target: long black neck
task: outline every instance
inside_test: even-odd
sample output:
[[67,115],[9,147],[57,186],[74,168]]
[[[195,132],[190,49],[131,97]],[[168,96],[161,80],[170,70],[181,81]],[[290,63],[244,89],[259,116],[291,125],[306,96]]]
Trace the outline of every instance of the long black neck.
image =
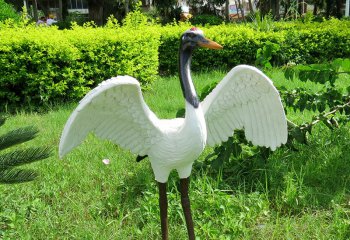
[[192,82],[190,71],[191,61],[193,48],[189,47],[185,48],[181,43],[179,53],[179,63],[180,79],[182,90],[184,97],[188,103],[190,103],[194,108],[198,108],[200,102]]

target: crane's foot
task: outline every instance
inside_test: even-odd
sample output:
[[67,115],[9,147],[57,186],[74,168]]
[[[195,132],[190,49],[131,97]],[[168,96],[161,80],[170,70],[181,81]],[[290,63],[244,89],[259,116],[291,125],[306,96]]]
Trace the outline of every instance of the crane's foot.
[[168,240],[168,221],[167,210],[168,206],[166,190],[166,183],[162,183],[158,182],[159,192],[159,204],[160,210],[161,226],[162,236],[162,240]]
[[181,202],[182,206],[186,222],[187,229],[189,240],[195,240],[194,226],[193,223],[192,217],[190,204],[190,200],[188,195],[189,183],[189,176],[188,178],[180,179],[180,184]]

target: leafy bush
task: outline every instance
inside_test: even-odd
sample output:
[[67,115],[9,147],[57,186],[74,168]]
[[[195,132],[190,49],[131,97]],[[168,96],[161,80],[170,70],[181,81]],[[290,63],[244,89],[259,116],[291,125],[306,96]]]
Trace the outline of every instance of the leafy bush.
[[3,0],[0,0],[0,21],[3,21],[7,19],[15,19],[13,20],[19,21],[20,19],[20,17],[15,10],[12,5],[11,5],[7,3]]
[[281,45],[281,51],[285,54],[283,55],[284,63],[291,61],[298,63],[319,63],[324,62],[338,58],[342,58],[350,56],[350,21],[342,21],[333,19],[333,20],[321,23],[303,24],[295,24],[293,28],[287,31],[283,31],[285,36],[285,41],[283,45]]
[[133,76],[146,85],[156,77],[158,67],[157,54],[159,40],[158,33],[150,30],[146,32],[136,29],[131,30],[121,29],[82,27],[76,26],[71,30],[65,30],[61,31],[54,27],[36,27],[0,29],[0,100],[3,104],[8,103],[17,103],[36,104],[51,101],[62,101],[70,99],[79,99],[92,87],[100,82],[113,76],[127,74]]
[[[103,80],[115,75],[126,74],[136,77],[145,86],[153,80],[158,72],[172,75],[178,71],[178,56],[179,38],[183,32],[191,27],[190,23],[184,23],[162,26],[156,25],[141,13],[136,11],[126,17],[121,26],[116,20],[111,18],[105,28],[96,28],[92,23],[87,23],[82,27],[75,25],[69,30],[60,31],[54,27],[49,28],[32,26],[18,27],[14,24],[0,23],[0,100],[3,104],[10,103],[31,103],[35,104],[50,101],[77,99],[81,98],[89,89]],[[332,20],[319,23],[301,22],[276,22],[268,32],[265,28],[256,28],[253,23],[239,25],[235,24],[224,24],[216,26],[206,26],[202,28],[206,36],[224,46],[224,50],[216,51],[205,49],[198,49],[194,54],[192,65],[193,71],[219,68],[228,69],[240,64],[281,65],[289,63],[317,63],[350,56],[350,20]]]
[[[41,147],[21,148],[13,150],[7,151],[9,148],[14,146],[18,144],[26,142],[36,137],[38,130],[32,127],[23,127],[6,133],[0,136],[0,150],[2,150],[0,157],[0,184],[20,183],[34,180],[38,175],[36,171],[29,169],[21,168],[17,167],[20,166],[48,158],[50,155],[51,150],[47,147]],[[0,127],[5,123],[5,118],[0,117]]]
[[[239,64],[254,64],[257,50],[263,46],[268,39],[270,42],[279,43],[283,41],[283,36],[277,34],[266,32],[258,32],[250,28],[243,25],[233,25],[223,25],[201,28],[207,37],[223,45],[223,50],[216,51],[199,48],[194,54],[192,61],[192,68],[194,71],[206,69],[221,68],[230,68]],[[161,72],[169,73],[173,73],[177,72],[177,55],[179,43],[179,37],[182,33],[184,31],[189,28],[189,25],[182,24],[178,26],[168,26],[163,28],[161,38],[161,43],[159,51],[160,69]]]
[[[268,45],[279,45],[278,50],[274,51],[271,61],[276,65],[282,65],[289,62],[300,63],[318,63],[340,58],[346,57],[350,55],[350,21],[333,19],[320,23],[311,23],[293,22],[275,23],[272,30],[268,31],[264,28],[256,29],[254,24],[239,25],[231,24],[224,24],[217,26],[208,27],[208,26],[202,28],[206,36],[223,45],[224,49],[219,51],[209,51],[205,49],[198,49],[195,53],[193,59],[193,70],[209,68],[231,68],[238,64],[248,64],[255,65],[257,49],[262,49]],[[177,72],[177,56],[179,35],[191,26],[184,24],[176,26],[167,26],[162,29],[161,43],[159,51],[160,67],[160,72],[171,73]]]
[[250,25],[256,30],[261,31],[269,31],[273,30],[275,26],[275,22],[271,13],[268,14],[264,16],[263,17],[259,11],[256,11],[256,12],[250,15],[249,16],[249,17],[251,20],[252,21]]

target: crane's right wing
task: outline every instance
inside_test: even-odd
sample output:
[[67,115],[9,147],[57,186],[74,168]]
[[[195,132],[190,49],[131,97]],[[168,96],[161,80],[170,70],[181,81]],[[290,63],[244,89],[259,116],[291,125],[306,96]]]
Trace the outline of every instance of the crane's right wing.
[[86,137],[89,132],[92,132],[99,137],[103,139],[107,139],[136,154],[142,155],[147,155],[150,148],[159,138],[161,134],[159,127],[159,120],[149,108],[143,99],[139,82],[134,78],[127,76],[120,76],[104,81],[88,93],[81,101],[69,118],[62,133],[59,146],[59,155],[62,157],[80,144]]

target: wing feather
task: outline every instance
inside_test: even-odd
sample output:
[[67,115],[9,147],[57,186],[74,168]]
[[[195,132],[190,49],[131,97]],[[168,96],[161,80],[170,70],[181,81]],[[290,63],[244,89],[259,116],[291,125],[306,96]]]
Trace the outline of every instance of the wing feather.
[[260,120],[259,117],[261,114],[257,107],[259,104],[259,100],[256,104],[252,104],[251,107],[254,114],[254,118],[258,119],[256,126],[255,124],[254,136],[256,143],[256,145],[261,145],[263,143],[262,136],[263,128]]
[[[259,145],[262,145],[266,142],[269,146],[270,142],[267,140],[268,130],[267,132],[268,126],[265,125],[267,124],[260,124],[260,134]],[[262,118],[261,121],[266,122],[267,122],[266,114],[264,114],[263,108],[263,104],[259,101],[255,106],[256,112],[257,110],[258,116],[260,116]]]
[[[267,142],[268,140],[270,146],[271,146],[275,145],[274,141],[275,137],[273,130],[271,130],[271,125],[272,119],[270,114],[265,114],[267,125],[266,123],[267,132],[267,136],[266,134]],[[268,104],[262,104],[264,108],[266,113],[273,111],[272,106]]]
[[212,127],[214,133],[213,137],[214,135],[214,141],[217,142],[221,142],[220,136],[220,132],[218,131],[219,127],[219,124],[215,123],[217,124],[213,124]]
[[260,145],[260,139],[259,132],[261,129],[259,118],[259,117],[254,106],[258,104],[249,104],[249,107],[251,111],[252,116],[251,119],[257,119],[256,123],[251,125],[253,125],[253,138],[251,138],[255,140],[255,145]]
[[148,107],[143,99],[139,82],[134,78],[127,76],[121,76],[104,81],[88,93],[80,102],[69,118],[62,133],[59,149],[60,158],[84,141],[87,135],[92,132],[100,138],[109,140],[137,154],[145,155],[152,145],[151,142],[155,143],[161,135],[161,131],[158,126],[160,121]]
[[210,94],[203,100],[202,105],[207,125],[208,133],[207,143],[212,146],[225,140],[232,135],[234,130],[243,128],[247,139],[256,145],[270,147],[273,151],[279,146],[287,142],[287,123],[283,107],[277,90],[273,85],[272,81],[259,70],[254,67],[244,65],[240,65],[232,69]]
[[230,132],[233,133],[232,128],[233,130],[233,123],[231,119],[229,114],[227,114],[223,116],[223,118],[225,121],[225,126],[226,126],[225,130],[226,132]]

